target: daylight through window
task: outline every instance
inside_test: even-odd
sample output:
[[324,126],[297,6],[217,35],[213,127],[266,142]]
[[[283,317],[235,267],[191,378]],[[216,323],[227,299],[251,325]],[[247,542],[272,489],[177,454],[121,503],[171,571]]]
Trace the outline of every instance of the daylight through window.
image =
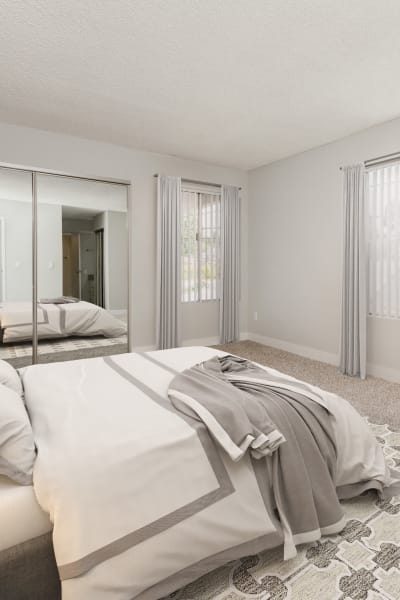
[[182,302],[194,302],[210,300],[217,300],[219,296],[220,258],[220,191],[212,192],[197,191],[192,189],[182,189],[182,196],[182,297]]

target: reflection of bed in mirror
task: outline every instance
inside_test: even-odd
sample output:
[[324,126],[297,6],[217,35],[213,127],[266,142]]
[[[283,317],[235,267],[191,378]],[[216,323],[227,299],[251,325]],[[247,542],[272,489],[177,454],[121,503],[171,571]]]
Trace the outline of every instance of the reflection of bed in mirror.
[[[101,336],[115,338],[127,333],[126,324],[101,307],[85,301],[75,302],[39,303],[37,308],[38,320],[38,340],[76,336],[81,337]],[[0,304],[0,323],[2,340],[3,344],[32,340],[32,304],[28,302],[5,302]]]

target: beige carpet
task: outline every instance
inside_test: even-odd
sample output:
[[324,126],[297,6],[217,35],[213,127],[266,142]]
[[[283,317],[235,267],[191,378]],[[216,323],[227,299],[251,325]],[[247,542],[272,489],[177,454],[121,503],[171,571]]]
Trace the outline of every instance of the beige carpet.
[[400,384],[388,382],[379,378],[369,377],[363,381],[358,378],[343,376],[336,367],[317,361],[312,360],[284,351],[265,346],[251,341],[242,341],[237,343],[227,344],[216,348],[239,355],[254,361],[281,371],[327,390],[338,394],[351,402],[360,413],[368,417],[371,422],[381,424],[389,424],[400,428]]

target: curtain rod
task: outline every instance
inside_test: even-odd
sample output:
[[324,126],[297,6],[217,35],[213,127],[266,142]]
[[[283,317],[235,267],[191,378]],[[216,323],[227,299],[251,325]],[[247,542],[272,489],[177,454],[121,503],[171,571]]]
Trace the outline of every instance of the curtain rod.
[[[400,152],[396,152],[398,153],[393,153],[376,157],[372,159],[365,160],[363,164],[366,168],[371,167],[377,165],[385,164],[400,160]],[[340,170],[343,170],[344,166],[340,166]]]
[[[215,187],[222,187],[222,185],[220,184],[196,180],[184,178],[182,178],[182,181],[184,181],[188,183],[199,184],[203,185],[207,185]],[[154,177],[158,177],[160,175],[158,174],[154,174]],[[242,190],[242,186],[237,189]]]

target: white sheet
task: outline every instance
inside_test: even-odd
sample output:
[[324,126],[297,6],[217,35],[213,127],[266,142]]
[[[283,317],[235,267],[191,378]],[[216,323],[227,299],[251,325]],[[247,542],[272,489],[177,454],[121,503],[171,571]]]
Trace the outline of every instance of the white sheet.
[[27,486],[16,484],[6,477],[0,475],[0,551],[1,551],[44,534],[52,530],[52,525],[48,516],[40,507],[36,499],[32,486]]

